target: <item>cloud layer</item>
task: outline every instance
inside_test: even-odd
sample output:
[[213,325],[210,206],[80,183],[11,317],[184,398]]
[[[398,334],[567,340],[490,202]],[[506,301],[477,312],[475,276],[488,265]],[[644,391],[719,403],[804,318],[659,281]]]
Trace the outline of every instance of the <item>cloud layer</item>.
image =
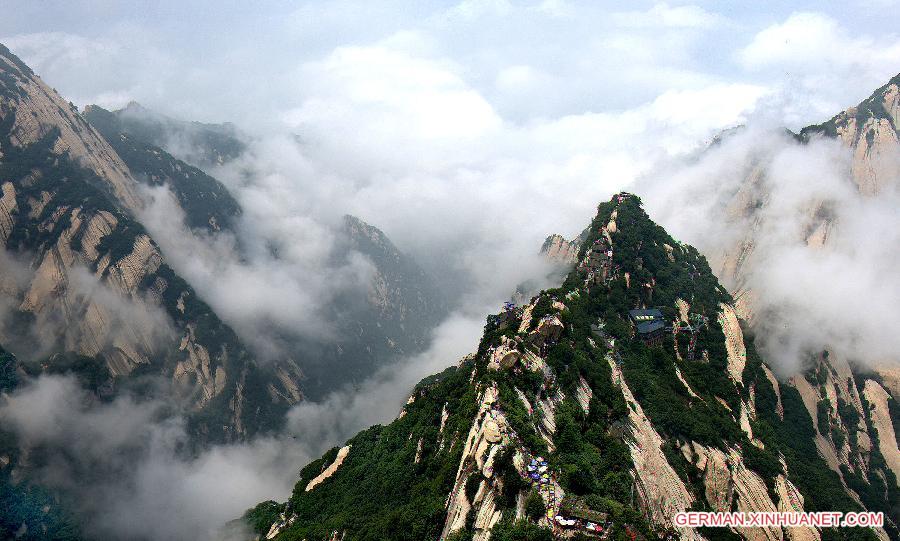
[[226,522],[239,516],[249,507],[267,499],[287,497],[294,482],[292,473],[312,458],[289,438],[262,438],[247,444],[216,447],[195,457],[185,452],[189,442],[182,420],[169,414],[164,400],[142,401],[125,395],[110,403],[101,403],[80,388],[74,378],[61,376],[41,376],[7,397],[0,408],[0,417],[5,427],[18,435],[23,446],[44,451],[31,467],[31,474],[44,485],[64,492],[66,505],[72,505],[88,534],[101,538],[140,540],[172,539],[177,540],[216,538],[217,532]]
[[[360,259],[334,263],[336,221],[347,212],[376,225],[431,272],[456,301],[457,311],[436,329],[430,350],[373,374],[370,381],[293,409],[287,421],[292,435],[186,455],[184,425],[159,402],[123,397],[110,404],[93,403],[70,379],[44,376],[0,406],[0,417],[29,443],[60,450],[40,473],[47,484],[78,494],[96,532],[130,538],[180,539],[213,537],[215,528],[257,501],[287,496],[297,467],[371,423],[389,421],[419,378],[450,365],[477,344],[485,315],[507,297],[518,283],[546,275],[547,268],[535,253],[549,232],[575,236],[591,218],[597,203],[625,187],[642,193],[652,216],[681,238],[712,254],[729,248],[748,224],[724,213],[758,155],[766,161],[765,193],[769,193],[749,284],[772,302],[761,308],[767,351],[785,372],[795,369],[803,351],[826,341],[873,359],[900,346],[886,330],[896,326],[897,289],[888,271],[896,267],[896,193],[880,201],[858,199],[842,182],[847,156],[825,142],[794,149],[767,128],[815,123],[862,99],[900,69],[900,37],[882,5],[862,11],[851,6],[781,6],[639,3],[627,10],[601,2],[466,0],[458,3],[344,1],[211,7],[163,1],[137,7],[75,1],[52,9],[22,0],[0,20],[0,39],[75,103],[120,107],[133,98],[158,111],[186,119],[236,122],[254,138],[243,159],[215,170],[246,211],[234,236],[195,237],[184,228],[167,191],[153,190],[143,220],[175,267],[245,339],[263,348],[273,328],[328,340],[332,334],[321,312],[337,294],[365,285],[372,267]],[[839,225],[826,250],[810,250],[801,242],[810,204],[825,200]],[[693,154],[722,129],[747,122],[763,127],[735,137],[697,160]]]
[[[861,195],[850,179],[850,150],[832,140],[815,140],[807,145],[798,145],[778,130],[748,129],[731,136],[692,163],[649,176],[638,185],[651,215],[675,236],[705,252],[729,289],[751,291],[757,340],[774,369],[787,376],[803,368],[809,354],[818,352],[827,346],[847,359],[870,365],[897,361],[900,340],[894,330],[900,322],[896,307],[900,301],[900,283],[896,278],[900,222],[896,210],[900,204],[899,177],[885,182],[883,192],[875,197]],[[752,243],[752,254],[744,259],[736,274],[728,267],[719,266],[726,254],[736,260],[742,241]]]

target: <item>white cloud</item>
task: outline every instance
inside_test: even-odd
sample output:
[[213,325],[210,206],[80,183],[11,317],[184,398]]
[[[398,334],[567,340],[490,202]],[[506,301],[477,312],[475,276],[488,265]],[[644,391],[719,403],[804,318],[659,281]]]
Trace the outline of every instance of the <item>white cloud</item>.
[[526,65],[514,65],[502,69],[497,75],[496,84],[499,89],[507,91],[514,91],[534,85],[541,76],[533,67]]
[[476,92],[470,88],[453,72],[449,62],[438,63],[414,57],[387,44],[363,47],[340,47],[323,60],[303,66],[304,79],[313,82],[313,88],[302,106],[285,114],[285,121],[301,132],[309,126],[316,127],[320,125],[339,126],[349,123],[363,123],[373,137],[407,138],[422,141],[437,139],[475,137],[498,126],[501,121],[490,105]]
[[[811,12],[799,12],[758,32],[746,46],[736,52],[736,59],[744,68],[758,76],[762,74],[781,79],[780,86],[800,122],[811,123],[810,119],[819,118],[823,120],[856,103],[900,71],[900,37],[897,33],[875,36],[852,32],[837,19],[821,13]],[[803,103],[811,97],[817,102],[812,104]]]
[[32,461],[30,474],[47,486],[64,491],[70,498],[67,502],[78,512],[87,535],[99,538],[132,539],[218,539],[220,527],[260,501],[286,498],[295,482],[291,474],[312,457],[293,438],[261,438],[251,443],[215,446],[196,456],[189,456],[184,452],[188,439],[182,418],[166,416],[166,400],[141,401],[124,395],[109,403],[99,402],[80,388],[72,377],[43,376],[27,383],[13,394],[0,397],[0,417],[6,430],[14,432],[25,448],[42,447],[41,458]]
[[513,5],[507,0],[463,0],[446,12],[449,17],[459,17],[465,19],[474,19],[489,16],[503,16],[509,13],[513,10]]
[[[194,13],[184,6],[183,25],[162,19],[129,32],[121,24],[104,24],[100,31],[70,25],[64,34],[20,33],[6,42],[51,83],[75,101],[114,105],[133,98],[178,117],[236,121],[258,136],[244,161],[216,172],[246,210],[235,239],[195,239],[183,232],[166,193],[158,192],[143,218],[175,266],[246,339],[265,337],[272,326],[328,337],[318,311],[340,288],[365,284],[366,263],[327,264],[335,243],[332,227],[341,214],[350,212],[382,228],[404,250],[412,252],[469,311],[453,315],[438,329],[430,351],[378,374],[357,389],[342,390],[320,404],[304,404],[290,416],[301,446],[297,462],[369,423],[389,418],[416,379],[450,364],[475,345],[484,316],[520,282],[548,270],[535,253],[548,232],[576,235],[593,215],[597,202],[694,150],[721,129],[758,118],[762,107],[768,122],[810,123],[827,118],[882,84],[898,64],[898,37],[847,25],[844,17],[801,12],[765,29],[699,6],[659,4],[627,11],[597,2],[544,2],[465,1],[449,9],[429,4],[383,4],[349,1],[307,4],[280,14],[273,6],[237,13]],[[220,493],[232,518],[243,504],[272,497],[251,478],[282,488],[292,482],[283,466],[274,480],[269,467],[247,458],[279,456],[263,439],[258,445],[225,449],[195,459],[173,458],[169,451],[134,469],[139,489],[121,498],[151,523],[172,510]],[[729,236],[688,212],[690,208],[708,217],[740,179],[733,162],[744,154],[723,152],[668,180],[652,212],[680,238],[708,247]],[[860,311],[874,277],[851,260],[817,261],[812,254],[784,249],[774,269],[773,298],[796,303],[790,269],[818,263],[814,284],[824,285],[849,268],[862,279],[847,281],[854,298],[845,313]],[[810,172],[778,167],[779,179],[804,185],[833,166],[816,156],[803,158]],[[173,524],[163,537],[175,538],[208,525],[189,521]],[[789,216],[801,203],[786,196],[777,214]],[[817,307],[830,314],[841,302],[829,294]],[[797,232],[786,224],[772,232],[772,239]],[[105,520],[147,524],[126,514]],[[861,262],[880,253],[867,244]],[[195,520],[222,520],[197,513]]]
[[634,11],[622,12],[613,14],[613,18],[624,27],[643,28],[699,28],[703,29],[730,24],[728,19],[721,15],[710,12],[699,6],[694,5],[670,6],[665,3],[658,3],[646,11]]
[[738,53],[739,60],[747,66],[755,69],[773,66],[790,69],[798,69],[802,72],[818,71],[824,66],[840,69],[851,67],[871,69],[879,65],[886,65],[895,70],[900,62],[900,44],[895,36],[879,39],[864,35],[856,36],[851,34],[836,20],[820,12],[795,13],[782,23],[775,24],[757,33],[749,44]]
[[[690,163],[668,164],[637,184],[650,215],[678,239],[692,244],[709,256],[715,272],[724,253],[737,254],[738,243],[749,235],[753,244],[752,255],[741,260],[743,281],[737,284],[729,274],[722,278],[727,287],[741,286],[754,292],[756,343],[762,347],[764,356],[781,375],[791,375],[802,368],[807,355],[828,347],[845,358],[864,363],[879,363],[896,358],[900,343],[894,330],[900,323],[895,306],[900,302],[900,287],[894,275],[898,264],[898,191],[886,189],[876,198],[861,196],[849,179],[850,151],[833,140],[819,140],[800,146],[780,131],[751,128],[731,136]],[[832,220],[824,246],[806,244],[806,239],[817,222],[816,213],[820,205]],[[743,206],[759,200],[751,215],[742,214]]]
[[[147,43],[148,33],[142,29],[129,25],[113,26],[108,35],[93,37],[63,31],[20,34],[3,37],[3,42],[35,70],[51,86],[57,86],[57,81],[65,82],[65,88],[57,88],[63,95],[79,105],[94,103],[113,107],[120,106],[137,97],[159,96],[161,92],[161,82],[172,78],[177,70],[170,56]],[[85,77],[84,73],[90,73],[92,77]]]
[[441,371],[475,350],[484,326],[483,312],[494,307],[479,305],[468,307],[453,314],[435,330],[431,345],[428,350],[378,372],[361,385],[340,389],[319,403],[302,403],[292,408],[288,415],[288,428],[293,433],[309,442],[317,442],[325,448],[341,443],[352,435],[374,424],[385,424],[396,416],[414,386],[423,378]]

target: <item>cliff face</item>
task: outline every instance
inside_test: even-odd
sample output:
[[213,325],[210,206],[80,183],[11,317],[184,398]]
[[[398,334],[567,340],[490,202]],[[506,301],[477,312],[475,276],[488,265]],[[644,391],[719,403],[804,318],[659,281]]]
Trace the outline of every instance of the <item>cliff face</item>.
[[900,73],[885,85],[877,90],[868,98],[855,107],[850,108],[822,124],[807,127],[800,131],[800,136],[805,142],[816,136],[834,137],[852,151],[851,177],[861,193],[868,195],[876,195],[881,192],[895,188],[900,180],[900,119]]
[[[818,138],[832,138],[838,140],[850,154],[848,179],[863,197],[876,197],[883,192],[891,192],[900,186],[900,74],[858,105],[850,108],[824,123],[803,128],[793,142],[801,145]],[[764,150],[742,163],[735,164],[735,169],[741,171],[745,181],[727,203],[728,216],[733,222],[746,224],[746,233],[722,253],[709,254],[712,266],[722,281],[739,300],[740,314],[748,321],[752,320],[754,309],[754,293],[746,287],[746,273],[755,265],[754,252],[760,235],[764,235],[768,226],[765,209],[775,203],[764,186],[771,158]],[[836,225],[827,201],[811,201],[803,212],[805,227],[804,241],[812,247],[825,246]]]
[[2,127],[5,145],[4,156],[10,150],[20,150],[45,140],[48,151],[57,156],[67,155],[77,165],[87,169],[94,173],[96,185],[115,200],[118,205],[131,212],[141,204],[135,192],[133,179],[125,165],[105,140],[82,119],[70,104],[66,102],[5,47],[0,44],[0,110],[3,116]]
[[[143,186],[167,186],[174,195],[192,232],[202,238],[236,231],[242,215],[240,206],[218,180],[174,156],[186,137],[192,145],[206,149],[196,163],[217,166],[244,151],[233,132],[212,126],[187,124],[157,116],[136,120],[134,106],[114,114],[92,106],[81,116],[14,55],[0,45],[0,246],[0,391],[10,391],[27,376],[68,372],[89,383],[92,397],[111,401],[124,389],[144,389],[150,380],[156,397],[171,403],[173,413],[183,414],[192,446],[245,439],[280,427],[287,409],[307,397],[308,388],[321,395],[350,380],[362,380],[387,361],[425,348],[432,327],[444,316],[447,308],[434,282],[378,229],[350,216],[336,235],[340,240],[334,257],[364,257],[372,263],[373,279],[365,298],[339,299],[328,315],[338,322],[342,341],[325,345],[321,356],[258,362],[239,337],[171,266],[163,250],[139,221]],[[27,538],[53,537],[58,529],[66,533],[55,538],[73,538],[79,521],[58,511],[59,494],[47,494],[30,483],[29,470],[42,466],[42,455],[0,428],[0,537],[12,537],[24,524],[31,528]],[[18,356],[5,355],[4,346]]]
[[[300,398],[295,386],[301,375],[296,366],[279,366],[289,377],[284,380],[262,372],[235,335],[168,265],[158,246],[134,216],[141,205],[136,175],[98,132],[6,48],[0,49],[0,174],[3,196],[0,200],[0,242],[4,246],[2,299],[7,312],[0,330],[0,340],[18,354],[30,373],[71,354],[92,359],[95,369],[106,375],[111,390],[134,375],[161,375],[171,383],[181,401],[197,420],[196,433],[202,439],[236,439],[275,424],[281,411]],[[248,389],[266,385],[269,378],[275,392],[250,393]]]
[[408,255],[399,250],[381,230],[355,217],[347,215],[335,233],[337,241],[332,256],[338,264],[348,263],[350,258],[363,258],[371,267],[365,289],[339,295],[323,309],[324,315],[335,327],[335,339],[326,343],[311,343],[301,340],[293,342],[306,353],[302,361],[308,398],[315,400],[343,385],[365,381],[378,368],[424,350],[428,345],[432,331],[448,313],[448,305],[438,284]]
[[[677,511],[699,509],[757,511],[878,509],[890,513],[898,493],[889,467],[865,463],[891,480],[885,499],[861,501],[848,495],[839,464],[836,471],[817,453],[820,433],[800,391],[775,379],[736,317],[732,297],[718,284],[704,258],[692,247],[677,243],[645,215],[636,196],[622,194],[601,205],[579,248],[576,265],[560,288],[543,292],[525,305],[489,317],[477,351],[446,371],[420,382],[394,423],[365,431],[302,470],[294,493],[287,503],[265,502],[244,517],[263,539],[565,539],[579,532],[589,538],[609,529],[613,539],[672,533],[684,539],[705,539],[714,532],[676,527],[671,520]],[[814,529],[747,528],[732,532],[746,539],[818,539],[824,534]],[[835,392],[856,399],[838,410],[864,408],[857,384],[835,373],[830,380]],[[863,385],[880,421],[879,430],[887,435],[884,396],[874,382]],[[861,437],[841,444],[847,464],[862,469]],[[887,539],[885,531],[869,531],[862,534]],[[631,314],[629,310],[648,307],[660,310]],[[884,463],[892,465],[895,455],[888,450]]]
[[0,323],[0,341],[35,366],[54,355],[88,357],[108,376],[110,388],[143,375],[161,375],[199,421],[196,430],[201,439],[237,439],[278,426],[286,409],[306,396],[322,396],[348,381],[362,380],[383,364],[425,348],[431,330],[447,312],[439,289],[411,258],[401,253],[380,230],[349,216],[335,236],[339,239],[333,258],[363,257],[372,263],[373,277],[365,299],[347,295],[324,309],[338,330],[339,340],[323,344],[285,338],[297,356],[259,364],[237,336],[170,266],[163,251],[138,220],[141,186],[169,188],[182,210],[191,234],[201,237],[235,233],[243,214],[240,206],[220,181],[169,153],[191,148],[219,165],[238,156],[245,148],[233,127],[175,121],[134,105],[113,113],[91,105],[82,117],[5,48],[0,51],[0,240],[8,257],[1,257],[0,290],[11,314]]
[[548,236],[541,248],[540,253],[552,261],[567,265],[572,265],[577,261],[578,247],[578,241],[569,241],[560,235],[556,234]]
[[[821,350],[803,374],[792,377],[787,384],[798,391],[813,422],[817,452],[840,478],[850,498],[868,505],[890,500],[891,496],[884,493],[897,490],[897,477],[889,474],[891,459],[897,452],[897,440],[889,435],[882,417],[878,418],[879,409],[873,405],[883,393],[890,395],[889,404],[896,404],[897,397],[894,374],[897,359],[882,359],[884,366],[873,369],[852,367],[845,358],[831,350],[829,344],[821,343]],[[796,139],[785,144],[806,144],[818,138],[832,138],[838,140],[849,155],[847,179],[863,199],[876,198],[896,190],[900,182],[900,143],[898,139],[898,117],[900,94],[900,76],[896,76],[858,105],[850,108],[822,124],[804,128]],[[759,297],[748,285],[748,276],[766,267],[765,255],[758,254],[758,247],[772,229],[778,212],[767,212],[779,204],[767,191],[766,182],[771,158],[763,151],[735,168],[743,168],[744,182],[728,203],[727,216],[736,224],[744,224],[744,234],[722,253],[709,254],[715,272],[735,296],[739,315],[755,327]],[[836,232],[842,227],[830,209],[831,201],[810,201],[801,212],[805,245],[826,252],[831,249]],[[873,403],[869,403],[865,389],[871,395]],[[889,437],[881,437],[874,432],[886,433]]]
[[447,306],[438,284],[409,256],[400,251],[381,230],[355,217],[349,215],[344,217],[344,232],[350,249],[367,257],[372,263],[376,271],[368,287],[366,315],[361,315],[356,318],[359,322],[378,321],[381,336],[365,341],[370,344],[382,342],[402,352],[410,352],[425,345],[424,340],[428,332],[447,314]]
[[[187,225],[193,229],[213,233],[222,229],[231,230],[241,214],[241,208],[228,191],[219,181],[195,167],[178,159],[152,141],[168,142],[163,128],[168,125],[159,126],[159,135],[151,137],[127,121],[122,112],[113,113],[96,106],[88,106],[84,112],[84,118],[102,134],[128,166],[137,181],[148,186],[166,186],[171,190],[184,212]],[[172,137],[182,132],[176,131]]]
[[[383,232],[357,218],[347,216],[334,235],[338,240],[332,258],[343,260],[361,255],[371,263],[372,275],[364,299],[357,295],[340,296],[322,314],[336,329],[334,342],[322,343],[286,335],[281,337],[289,350],[300,352],[293,361],[284,363],[290,370],[277,369],[276,373],[281,388],[269,392],[297,399],[300,395],[297,365],[302,369],[305,389],[313,400],[346,383],[365,379],[380,366],[423,349],[432,330],[448,312],[439,288],[410,257],[398,250]],[[218,180],[172,155],[192,148],[191,158],[216,157],[216,164],[222,164],[238,156],[245,148],[233,129],[223,126],[181,122],[132,104],[124,110],[110,112],[96,106],[88,106],[84,115],[107,139],[129,167],[137,181],[149,186],[166,186],[184,211],[186,223],[196,235],[236,232],[243,215],[239,204]],[[197,163],[213,165],[199,158]]]

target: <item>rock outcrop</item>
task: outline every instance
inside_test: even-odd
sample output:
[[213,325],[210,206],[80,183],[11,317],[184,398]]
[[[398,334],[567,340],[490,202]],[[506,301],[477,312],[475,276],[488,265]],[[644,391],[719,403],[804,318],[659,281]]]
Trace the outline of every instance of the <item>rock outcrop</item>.
[[560,235],[556,234],[551,234],[544,242],[541,248],[540,252],[551,261],[567,265],[574,265],[577,261],[579,243],[577,241],[568,241]]
[[[812,362],[804,364],[805,372],[781,384],[766,367],[766,377],[775,389],[779,416],[784,417],[783,393],[797,391],[815,428],[813,439],[818,453],[841,480],[849,497],[862,504],[873,505],[873,493],[884,493],[883,484],[896,484],[879,468],[872,469],[873,456],[891,453],[892,449],[876,449],[871,428],[880,422],[872,416],[878,411],[866,408],[860,396],[865,387],[878,394],[868,382],[883,387],[867,376],[866,369],[853,367],[827,343],[822,343]],[[744,163],[736,163],[732,173],[745,179],[728,200],[724,214],[734,229],[742,231],[722,252],[707,254],[713,269],[735,298],[734,314],[723,312],[720,321],[727,334],[737,325],[737,317],[742,318],[753,330],[764,332],[768,314],[758,314],[759,295],[750,287],[750,277],[764,272],[767,264],[766,246],[771,244],[769,237],[779,230],[775,222],[788,216],[778,207],[783,204],[770,191],[771,150],[763,146],[749,153]],[[900,185],[900,136],[898,130],[898,100],[900,96],[900,78],[899,74],[855,107],[851,107],[824,123],[804,128],[794,139],[784,138],[782,146],[809,144],[818,139],[834,139],[843,147],[849,164],[846,181],[863,201],[891,193]],[[829,201],[812,199],[799,206],[790,219],[800,221],[801,241],[812,249],[826,253],[832,249],[841,227]],[[881,377],[890,396],[896,359],[877,359],[883,361]],[[729,369],[737,366],[742,347],[735,341],[729,340]],[[753,428],[751,407],[745,416],[742,409],[739,416],[746,431]]]
[[900,74],[858,105],[850,108],[822,124],[805,128],[801,132],[800,136],[807,140],[817,136],[836,137],[852,151],[851,178],[862,194],[873,196],[883,191],[895,188],[900,180],[900,117],[897,112],[900,108]]
[[[193,435],[200,441],[237,439],[280,422],[280,413],[303,396],[298,388],[302,374],[282,362],[262,370],[234,334],[169,266],[160,248],[135,217],[142,204],[138,195],[139,181],[111,144],[72,107],[8,50],[0,46],[0,204],[0,238],[8,256],[3,258],[3,303],[13,307],[13,315],[0,326],[0,341],[19,354],[19,361],[34,371],[50,370],[74,356],[90,360],[89,369],[96,372],[106,392],[113,392],[133,373],[162,376],[174,385],[175,401],[200,420]],[[249,377],[266,380],[275,393],[245,395]]]
[[[90,169],[96,176],[100,185],[122,208],[132,212],[141,206],[130,171],[111,147],[78,113],[73,106],[64,100],[6,48],[0,44],[0,72],[4,72],[0,84],[0,122],[6,126],[5,143],[21,149],[45,140],[52,153],[59,156],[66,155],[80,166]],[[0,153],[7,155],[4,145],[0,145]]]
[[[284,513],[295,521],[277,533],[276,540],[322,539],[334,531],[407,539],[488,539],[542,529],[555,539],[569,539],[579,531],[590,536],[609,530],[611,536],[705,539],[702,532],[672,522],[677,512],[702,509],[755,513],[830,508],[846,510],[883,509],[869,494],[852,499],[838,472],[863,470],[862,451],[851,451],[815,423],[827,417],[831,430],[861,404],[843,367],[810,383],[789,385],[779,382],[757,353],[752,336],[743,334],[731,297],[720,288],[695,249],[675,242],[651,223],[631,194],[621,194],[601,205],[584,241],[588,247],[602,236],[613,250],[608,281],[585,280],[589,269],[573,268],[562,287],[545,291],[520,307],[507,305],[501,314],[489,316],[479,350],[455,366],[418,384],[399,417],[386,427],[375,427],[351,439],[357,466],[339,468],[324,486],[308,493],[296,490],[289,502],[262,504],[247,515],[262,534],[272,525],[261,517]],[[677,356],[674,340],[654,341],[640,337],[628,318],[633,305],[647,303],[650,296],[674,300],[660,309],[680,323],[696,325],[696,357]],[[823,536],[816,528],[735,527],[739,537],[753,541],[818,540]],[[870,383],[864,394],[877,411],[879,439],[886,430],[887,393]],[[331,459],[313,462],[301,475],[301,487]],[[835,417],[820,410],[821,394],[835,398]],[[379,490],[379,504],[369,504],[370,495],[356,487],[365,471],[366,491]],[[861,449],[867,429],[859,423],[854,449]],[[628,288],[626,273],[652,287]],[[363,507],[367,514],[348,517],[342,509]],[[815,446],[830,450],[832,471]],[[393,517],[389,526],[376,517]]]

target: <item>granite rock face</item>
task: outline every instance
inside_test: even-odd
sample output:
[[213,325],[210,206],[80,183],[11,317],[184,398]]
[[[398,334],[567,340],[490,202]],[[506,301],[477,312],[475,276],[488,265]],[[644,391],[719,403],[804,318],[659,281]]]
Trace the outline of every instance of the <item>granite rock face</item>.
[[[10,312],[0,330],[0,341],[17,353],[20,362],[35,366],[52,366],[56,361],[73,355],[88,359],[107,379],[106,387],[116,389],[133,377],[162,376],[171,386],[179,402],[200,420],[195,431],[198,440],[236,440],[275,424],[281,412],[303,397],[298,387],[303,373],[295,366],[260,367],[236,336],[168,265],[163,252],[135,217],[143,205],[139,195],[141,182],[105,137],[6,48],[0,48],[0,168],[3,180],[0,201],[0,239],[6,251],[3,260],[3,302]],[[245,393],[260,378],[267,379],[270,393]]]

